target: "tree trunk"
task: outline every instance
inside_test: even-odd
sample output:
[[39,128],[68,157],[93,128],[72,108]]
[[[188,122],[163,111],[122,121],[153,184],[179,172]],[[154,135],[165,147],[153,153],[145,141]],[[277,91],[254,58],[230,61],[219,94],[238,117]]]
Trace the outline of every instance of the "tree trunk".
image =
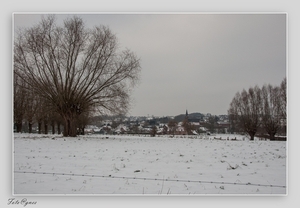
[[65,119],[64,127],[63,136],[66,137],[69,135],[68,121],[66,120]]
[[44,121],[44,133],[47,134],[48,134],[48,122],[46,121]]
[[52,133],[53,134],[55,134],[55,122],[53,121],[51,121]]
[[16,122],[16,131],[19,133],[23,132],[22,131],[22,122]]
[[60,122],[57,122],[57,128],[58,134],[61,134]]
[[76,122],[75,124],[74,119],[69,118],[65,118],[65,123],[63,136],[65,136],[76,137],[77,135],[76,126]]
[[29,122],[28,125],[28,132],[31,133],[32,133],[32,122]]
[[41,134],[42,130],[42,122],[40,121],[38,121],[38,134]]
[[269,133],[269,135],[270,141],[274,141],[275,139],[275,133]]
[[251,131],[250,133],[249,131],[250,140],[253,141],[254,139],[254,135],[255,137],[256,132]]
[[70,123],[70,128],[69,129],[70,131],[69,136],[74,137],[78,136],[77,135],[76,121],[75,123],[73,119]]

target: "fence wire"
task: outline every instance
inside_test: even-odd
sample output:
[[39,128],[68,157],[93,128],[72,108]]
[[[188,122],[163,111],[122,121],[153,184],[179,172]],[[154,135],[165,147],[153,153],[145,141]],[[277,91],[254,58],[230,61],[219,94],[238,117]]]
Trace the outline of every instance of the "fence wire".
[[64,173],[37,172],[23,171],[14,171],[14,173],[23,173],[34,174],[47,175],[51,175],[56,176],[54,175],[69,176],[87,177],[102,178],[122,179],[141,180],[156,181],[177,182],[194,183],[213,184],[233,185],[241,185],[267,187],[286,188],[286,186],[278,185],[265,184],[245,183],[228,182],[216,181],[212,181],[194,180],[174,179],[151,178],[137,177],[119,176],[105,175],[85,174]]

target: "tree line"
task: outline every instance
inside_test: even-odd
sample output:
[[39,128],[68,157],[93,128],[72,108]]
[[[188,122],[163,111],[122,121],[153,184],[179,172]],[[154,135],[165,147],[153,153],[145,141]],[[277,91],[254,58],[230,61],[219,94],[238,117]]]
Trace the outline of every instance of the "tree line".
[[63,125],[63,136],[76,136],[78,133],[78,128],[85,123],[90,114],[124,114],[128,111],[130,104],[130,97],[131,90],[137,83],[141,69],[139,60],[134,53],[129,50],[120,50],[117,38],[108,27],[102,26],[96,26],[92,28],[87,28],[81,18],[76,16],[64,20],[63,26],[57,25],[55,15],[49,15],[44,18],[35,26],[16,31],[14,39],[14,122],[18,131],[20,131],[23,120],[27,120],[30,126],[34,121],[40,124],[42,120],[46,128],[48,128],[48,123],[55,121]]
[[229,117],[233,131],[242,131],[248,134],[252,141],[257,133],[269,135],[270,140],[274,140],[277,133],[286,131],[287,111],[287,99],[286,88],[287,82],[285,77],[279,86],[272,86],[271,84],[265,85],[261,88],[256,85],[255,87],[251,87],[247,90],[242,90],[241,92],[237,92],[230,104],[228,112]]

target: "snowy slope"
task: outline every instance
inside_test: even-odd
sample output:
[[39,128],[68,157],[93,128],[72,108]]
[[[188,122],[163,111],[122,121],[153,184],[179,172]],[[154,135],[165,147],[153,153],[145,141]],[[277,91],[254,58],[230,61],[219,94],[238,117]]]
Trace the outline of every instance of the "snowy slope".
[[53,135],[15,134],[14,139],[14,194],[42,194],[46,195],[59,194],[107,194],[111,195],[120,194],[185,194],[196,194],[200,195],[207,194],[253,194],[257,195],[266,194],[274,194],[285,195],[287,191],[286,187],[286,166],[287,162],[286,153],[286,142],[280,141],[242,141],[238,136],[238,141],[180,138],[124,136],[100,136],[93,135],[74,138],[63,138],[57,135]]

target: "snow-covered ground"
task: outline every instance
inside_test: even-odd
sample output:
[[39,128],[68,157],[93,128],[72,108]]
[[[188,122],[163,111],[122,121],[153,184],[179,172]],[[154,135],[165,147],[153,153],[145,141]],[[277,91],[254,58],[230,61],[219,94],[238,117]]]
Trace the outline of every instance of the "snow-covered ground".
[[[287,159],[286,142],[282,141],[249,141],[241,136],[227,135],[219,135],[202,138],[197,137],[191,138],[182,138],[131,136],[114,136],[92,135],[73,138],[64,138],[58,135],[14,134],[13,155],[14,168],[13,183],[13,194],[27,195],[38,194],[48,195],[77,194],[83,195],[88,194],[106,194],[110,195],[129,194],[140,195],[145,194],[164,195],[181,194],[185,195],[246,194],[260,195],[264,194],[271,195],[275,194],[282,195],[286,194]],[[229,137],[231,139],[236,137],[238,141],[224,140]],[[222,137],[222,140],[212,139]]]

